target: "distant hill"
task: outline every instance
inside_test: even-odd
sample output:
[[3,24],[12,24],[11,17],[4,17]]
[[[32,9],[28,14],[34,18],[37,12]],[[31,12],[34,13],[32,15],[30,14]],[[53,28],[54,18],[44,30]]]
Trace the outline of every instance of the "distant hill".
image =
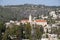
[[20,20],[26,18],[28,18],[29,14],[32,14],[33,16],[37,16],[42,14],[47,15],[48,15],[48,14],[50,11],[60,9],[60,6],[51,6],[39,5],[27,4],[23,4],[25,5],[12,5],[4,6],[0,6],[0,20],[6,21],[13,20]]

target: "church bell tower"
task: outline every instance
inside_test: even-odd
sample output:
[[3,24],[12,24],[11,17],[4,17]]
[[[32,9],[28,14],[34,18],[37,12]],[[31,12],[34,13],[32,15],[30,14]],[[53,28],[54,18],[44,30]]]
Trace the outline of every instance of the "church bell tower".
[[32,17],[30,13],[29,18],[29,22],[32,22]]

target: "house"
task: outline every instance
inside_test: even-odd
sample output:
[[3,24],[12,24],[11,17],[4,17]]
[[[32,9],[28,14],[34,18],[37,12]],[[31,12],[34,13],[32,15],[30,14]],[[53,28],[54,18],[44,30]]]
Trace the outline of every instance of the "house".
[[42,20],[43,19],[47,19],[49,17],[47,16],[41,15]]
[[6,22],[5,24],[7,29],[8,28],[10,24],[10,22]]
[[58,34],[48,34],[50,40],[58,40],[57,35]]
[[26,24],[29,23],[29,20],[25,19],[20,21],[22,24]]
[[47,21],[46,20],[42,20],[38,19],[36,20],[34,20],[37,25],[42,25],[43,26],[47,25]]
[[5,23],[7,29],[9,26],[10,28],[14,25],[12,24],[19,26],[20,26],[20,22],[19,21],[15,21],[11,20],[10,21]]
[[52,15],[52,19],[56,19],[57,18],[57,14],[56,16],[55,11],[52,11],[48,14],[50,14],[51,17]]
[[14,24],[20,26],[20,22],[19,21],[15,21]]
[[41,38],[41,40],[48,40],[48,38]]

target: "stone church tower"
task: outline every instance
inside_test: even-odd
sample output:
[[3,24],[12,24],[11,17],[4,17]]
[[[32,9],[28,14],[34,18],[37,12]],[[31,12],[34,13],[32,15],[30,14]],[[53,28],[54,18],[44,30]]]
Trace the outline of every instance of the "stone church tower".
[[32,22],[32,17],[30,13],[29,18],[29,22]]

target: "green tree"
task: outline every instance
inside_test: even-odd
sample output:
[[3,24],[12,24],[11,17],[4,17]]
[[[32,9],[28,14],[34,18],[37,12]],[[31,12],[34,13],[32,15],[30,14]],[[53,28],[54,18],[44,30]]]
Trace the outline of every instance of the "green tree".
[[[4,35],[3,36],[3,40],[7,40],[8,39],[9,40],[10,37],[10,40],[12,36],[13,40],[20,40],[21,38],[21,26],[13,25],[13,27],[9,28],[7,28]],[[9,37],[9,35],[10,35],[10,36]],[[14,38],[15,37],[17,38]]]
[[39,28],[36,28],[36,39],[40,39],[42,34]]
[[5,31],[5,27],[4,23],[0,21],[0,40],[2,39],[2,33],[6,32]]
[[41,24],[40,27],[40,31],[43,35],[44,32],[44,30]]
[[9,35],[13,36],[16,35],[17,39],[20,39],[21,37],[21,26],[19,26],[13,25],[15,26],[10,29],[9,30]]
[[8,30],[6,30],[3,36],[2,40],[9,40],[8,37]]
[[31,26],[28,22],[25,27],[25,38],[30,39],[31,35]]

